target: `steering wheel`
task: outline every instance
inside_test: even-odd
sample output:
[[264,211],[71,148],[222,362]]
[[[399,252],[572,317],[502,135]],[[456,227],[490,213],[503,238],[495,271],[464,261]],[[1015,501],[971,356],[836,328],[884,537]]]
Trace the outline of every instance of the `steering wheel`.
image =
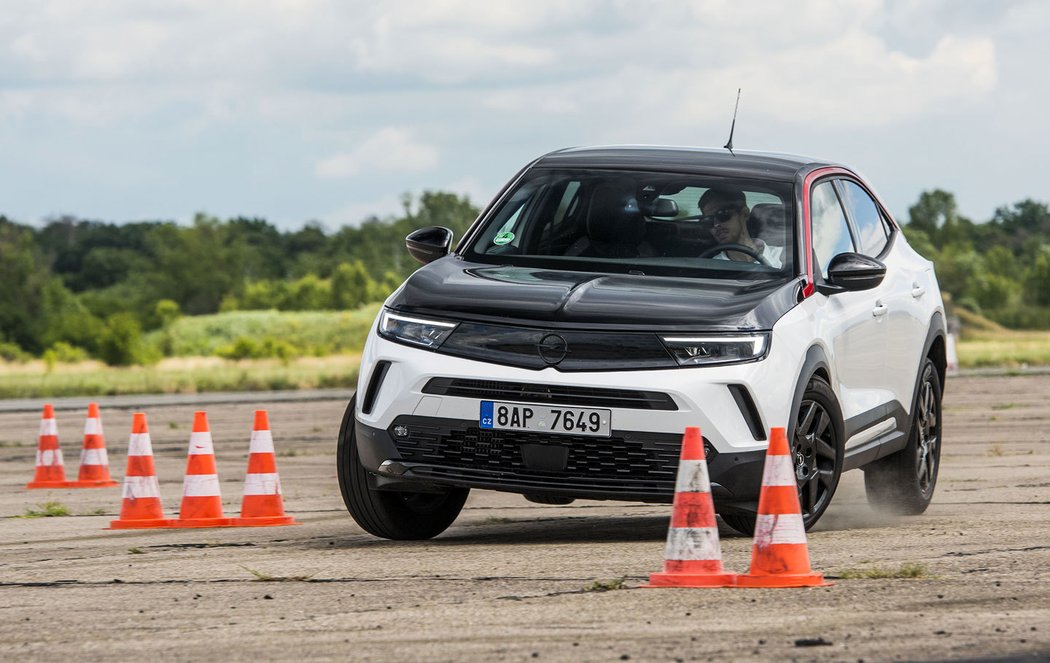
[[736,243],[725,243],[716,245],[702,252],[698,257],[701,258],[709,258],[723,252],[734,251],[744,253],[753,258],[757,262],[766,266],[773,267],[758,251],[751,247]]

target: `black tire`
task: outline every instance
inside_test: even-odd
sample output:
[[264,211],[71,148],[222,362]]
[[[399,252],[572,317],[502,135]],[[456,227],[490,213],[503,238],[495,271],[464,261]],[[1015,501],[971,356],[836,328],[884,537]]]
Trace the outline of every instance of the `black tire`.
[[[804,526],[808,530],[816,524],[831,502],[841,475],[844,452],[844,428],[840,406],[828,383],[815,375],[810,379],[802,396],[796,417],[787,431],[791,450],[792,463],[795,469]],[[757,515],[743,512],[720,514],[726,524],[742,534],[753,536]]]
[[356,397],[350,400],[341,427],[337,444],[337,474],[343,499],[349,513],[362,529],[378,537],[396,540],[424,540],[439,535],[452,524],[461,511],[469,492],[466,488],[449,488],[443,492],[380,491],[369,487],[369,472],[361,464],[357,447],[355,420]]
[[912,409],[912,421],[908,441],[904,449],[865,466],[865,487],[868,502],[878,510],[898,515],[918,515],[925,511],[932,500],[939,470],[942,432],[941,424],[942,412],[941,404],[942,388],[939,373],[931,360],[926,358],[919,376],[919,383]]

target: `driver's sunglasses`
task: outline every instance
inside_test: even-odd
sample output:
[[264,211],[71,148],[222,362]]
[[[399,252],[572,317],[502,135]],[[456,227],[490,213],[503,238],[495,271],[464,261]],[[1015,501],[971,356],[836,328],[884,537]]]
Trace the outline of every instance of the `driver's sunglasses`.
[[699,218],[702,222],[715,223],[726,223],[735,217],[740,208],[737,206],[718,209],[713,214],[703,215]]

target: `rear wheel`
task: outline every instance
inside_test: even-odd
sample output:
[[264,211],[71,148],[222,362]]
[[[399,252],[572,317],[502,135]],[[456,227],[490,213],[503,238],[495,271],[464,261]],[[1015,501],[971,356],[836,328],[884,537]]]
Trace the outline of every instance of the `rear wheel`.
[[397,540],[420,540],[434,537],[449,527],[459,514],[469,493],[467,488],[448,488],[440,492],[383,491],[370,489],[368,471],[361,464],[357,445],[355,421],[356,397],[351,399],[344,416],[337,445],[337,474],[343,499],[349,513],[364,530],[376,536]]
[[933,362],[927,357],[923,366],[913,409],[912,424],[907,444],[904,449],[865,467],[865,488],[869,503],[880,510],[899,515],[919,515],[927,509],[932,499],[938,475],[941,444],[941,405],[942,389],[939,375]]
[[[799,500],[804,525],[807,530],[816,524],[827,508],[837,487],[841,473],[844,451],[843,428],[841,410],[830,386],[821,378],[813,376],[808,383],[797,412],[794,426],[789,431],[792,463],[799,489]],[[723,521],[732,528],[746,535],[753,535],[756,518],[755,514],[740,512],[722,514]]]

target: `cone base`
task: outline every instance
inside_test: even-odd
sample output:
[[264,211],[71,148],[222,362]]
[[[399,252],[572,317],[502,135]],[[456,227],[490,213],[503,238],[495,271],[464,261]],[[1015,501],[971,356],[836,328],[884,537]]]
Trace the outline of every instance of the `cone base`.
[[119,482],[112,480],[79,480],[77,481],[69,482],[67,487],[74,488],[92,488],[115,487],[121,485]]
[[676,573],[658,572],[650,575],[650,583],[643,587],[678,587],[713,588],[734,586],[736,574],[698,574]]
[[283,516],[240,517],[229,519],[233,521],[231,526],[240,527],[271,526],[300,525],[292,516],[283,515]]
[[169,519],[164,518],[160,519],[135,519],[115,520],[111,521],[110,526],[103,529],[140,529],[163,528],[170,528],[175,521],[174,519]]
[[193,518],[172,520],[169,527],[174,528],[203,528],[226,527],[234,526],[233,522],[235,518],[219,517],[217,518]]
[[66,488],[77,487],[75,482],[61,480],[63,481],[32,481],[26,485],[26,489],[43,489]]
[[753,588],[781,588],[830,586],[834,584],[825,581],[822,573],[813,572],[802,574],[758,575],[743,574],[736,577],[736,587]]

